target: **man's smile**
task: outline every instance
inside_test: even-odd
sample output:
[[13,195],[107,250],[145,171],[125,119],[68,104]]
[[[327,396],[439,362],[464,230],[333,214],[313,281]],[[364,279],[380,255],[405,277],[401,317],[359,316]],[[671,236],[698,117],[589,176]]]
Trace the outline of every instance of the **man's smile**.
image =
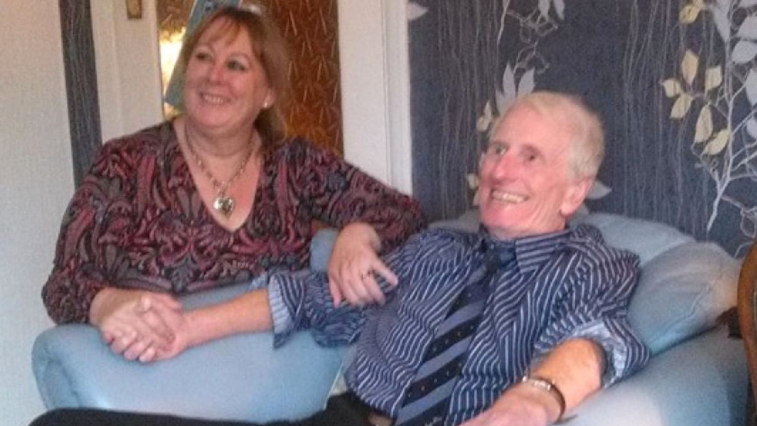
[[499,190],[492,190],[490,195],[493,200],[510,204],[518,204],[523,202],[527,200],[527,197],[525,196],[513,193]]

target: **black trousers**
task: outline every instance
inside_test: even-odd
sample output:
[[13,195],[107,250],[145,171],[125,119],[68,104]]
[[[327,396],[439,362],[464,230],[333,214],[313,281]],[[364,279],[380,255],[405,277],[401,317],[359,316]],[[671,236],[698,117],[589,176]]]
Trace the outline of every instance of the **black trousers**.
[[[44,414],[32,422],[30,426],[253,426],[258,424],[236,421],[194,419],[175,416],[112,411],[92,409],[57,409]],[[294,421],[282,421],[266,423],[265,426],[372,426],[367,420],[370,409],[355,396],[351,392],[343,395],[334,396],[329,399],[326,409],[305,419]]]

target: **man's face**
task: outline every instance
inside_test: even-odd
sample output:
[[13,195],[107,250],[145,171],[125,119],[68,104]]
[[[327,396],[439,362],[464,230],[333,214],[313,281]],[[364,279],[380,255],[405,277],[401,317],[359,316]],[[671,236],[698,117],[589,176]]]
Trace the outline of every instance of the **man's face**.
[[559,120],[549,118],[527,106],[520,106],[509,112],[494,131],[487,150],[480,159],[480,167],[478,196],[482,223],[496,238],[505,239],[555,232],[565,229],[567,219],[579,207],[591,187],[592,179],[574,179],[569,167],[570,147],[570,129]]

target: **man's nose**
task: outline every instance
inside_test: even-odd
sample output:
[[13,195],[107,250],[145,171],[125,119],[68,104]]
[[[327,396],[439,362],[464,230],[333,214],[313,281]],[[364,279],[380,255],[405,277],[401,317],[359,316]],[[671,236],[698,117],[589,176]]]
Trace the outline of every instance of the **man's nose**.
[[517,176],[520,170],[520,166],[515,156],[508,152],[496,159],[493,171],[493,175],[498,179],[504,180],[513,179]]

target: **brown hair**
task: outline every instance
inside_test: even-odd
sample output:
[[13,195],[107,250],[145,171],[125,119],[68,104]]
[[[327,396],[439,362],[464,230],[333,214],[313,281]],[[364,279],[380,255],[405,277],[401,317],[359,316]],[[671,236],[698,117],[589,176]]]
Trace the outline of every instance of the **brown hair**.
[[[281,108],[285,101],[290,88],[290,84],[287,75],[289,59],[285,42],[278,29],[271,19],[266,14],[261,6],[255,6],[248,8],[224,7],[217,10],[205,17],[194,31],[184,41],[177,65],[183,93],[183,84],[187,66],[194,50],[202,36],[212,24],[219,20],[225,22],[224,37],[235,37],[243,28],[247,32],[254,52],[258,57],[266,74],[269,85],[276,95],[276,101],[266,109],[261,110],[254,123],[255,127],[261,135],[264,151],[269,151],[280,141],[286,130],[286,126]],[[183,99],[181,107],[183,111]]]

